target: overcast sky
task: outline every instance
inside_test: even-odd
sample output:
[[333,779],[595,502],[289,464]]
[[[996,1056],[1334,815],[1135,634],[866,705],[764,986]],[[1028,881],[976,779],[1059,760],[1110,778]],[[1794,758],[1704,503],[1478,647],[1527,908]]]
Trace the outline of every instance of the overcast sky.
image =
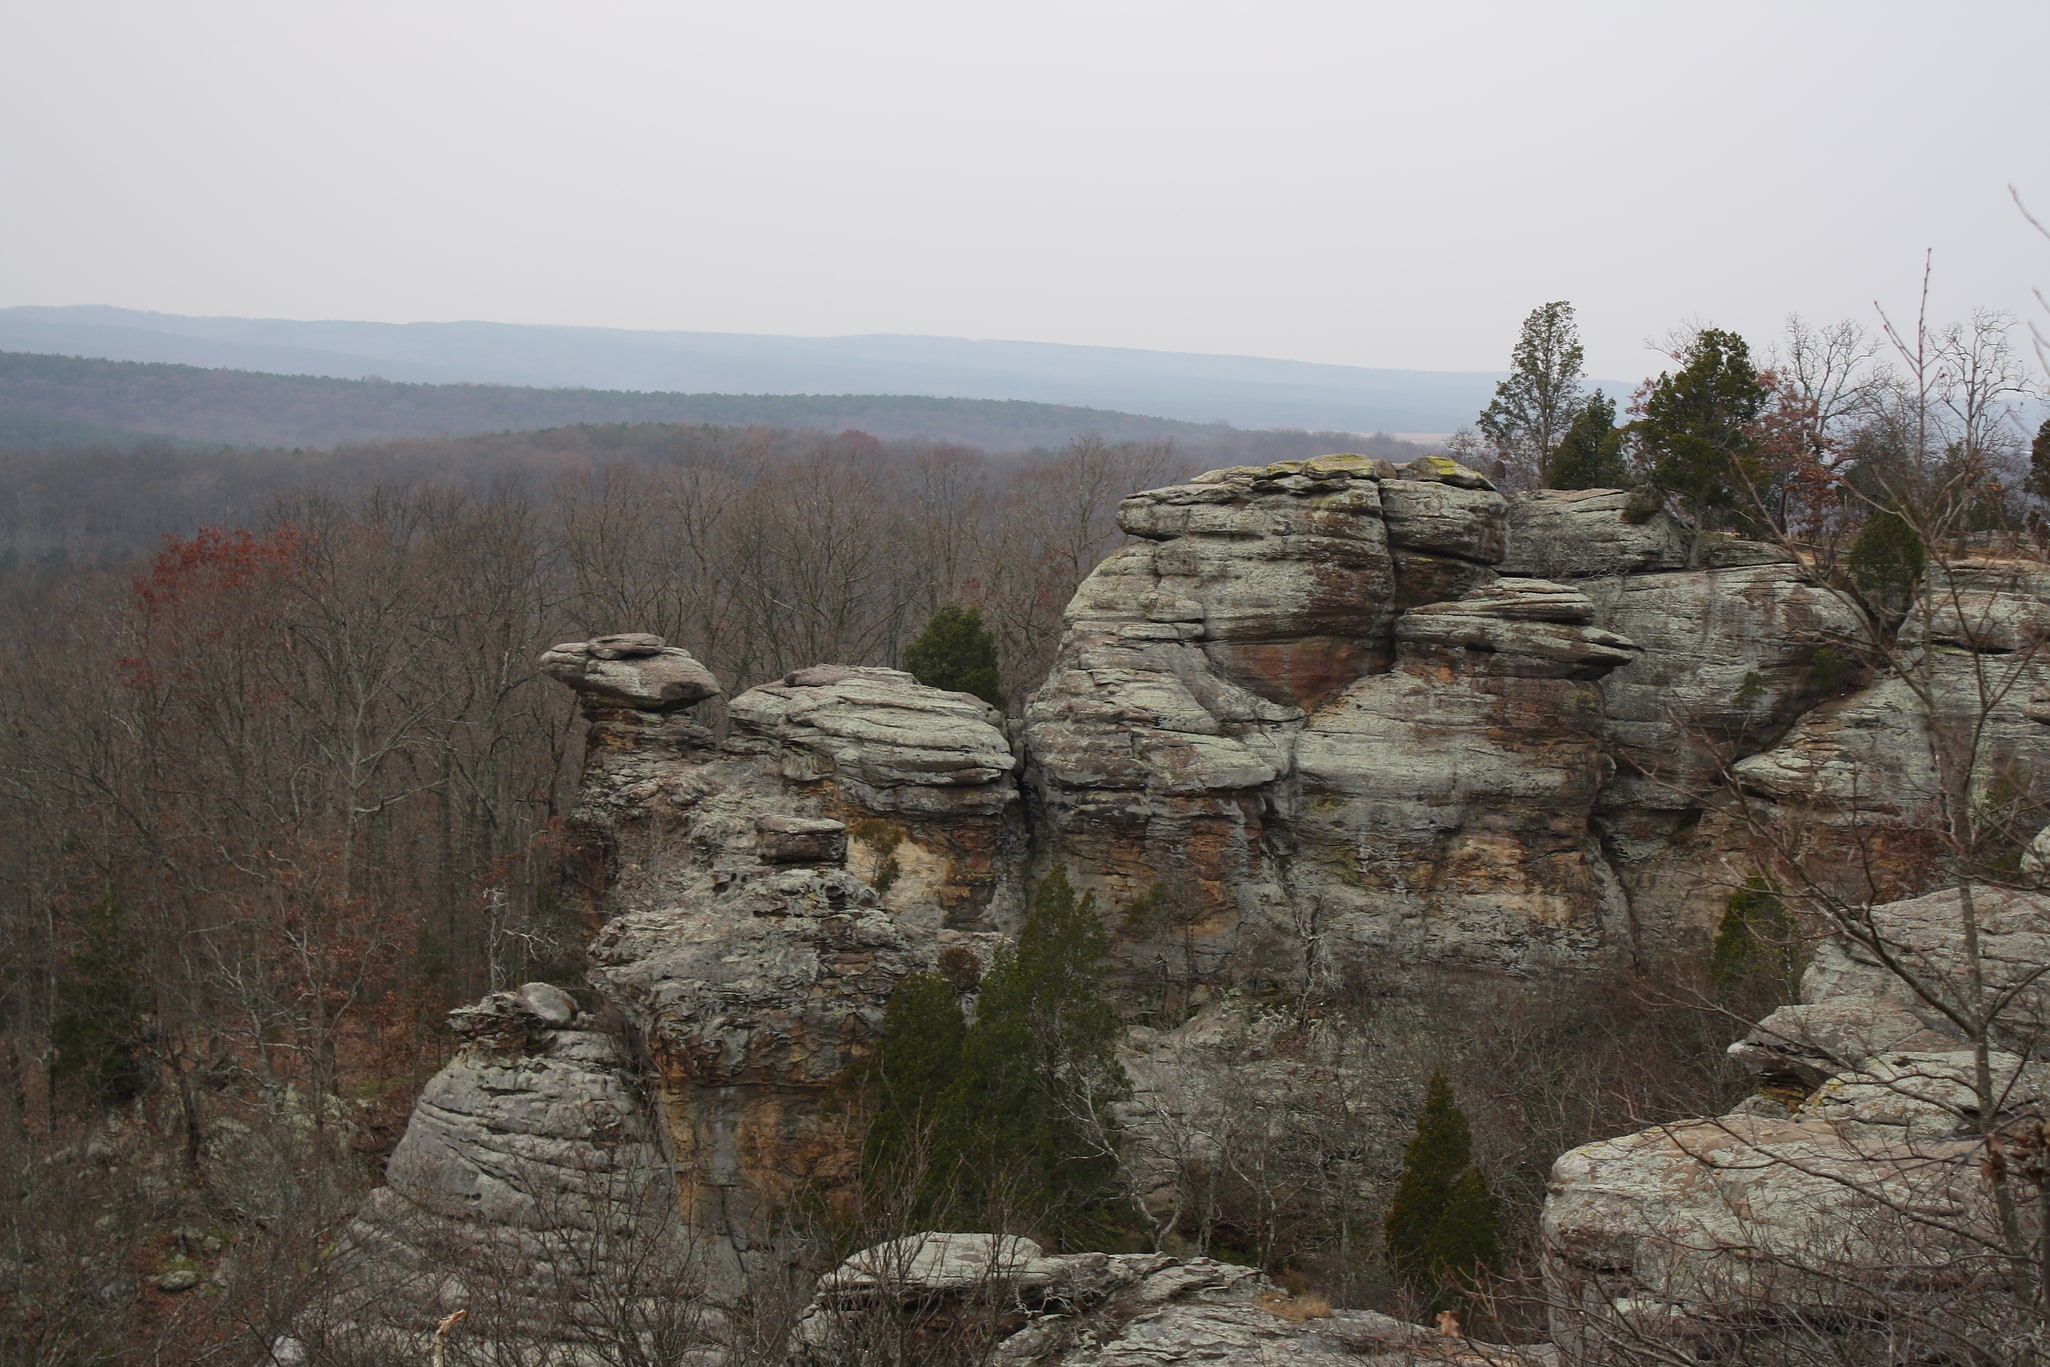
[[101,303],[185,313],[400,321],[461,319],[804,334],[906,332],[1251,354],[1377,366],[1500,369],[1522,314],[1548,298],[1577,304],[1594,373],[1631,378],[1657,367],[1643,340],[1691,317],[1767,339],[1785,313],[1871,319],[1874,298],[1911,312],[1924,248],[1935,249],[1937,310],[2032,309],[2031,286],[2050,286],[2050,249],[2009,202],[2010,182],[2050,220],[2050,3],[1324,4],[823,3],[136,3],[0,0],[0,305]]

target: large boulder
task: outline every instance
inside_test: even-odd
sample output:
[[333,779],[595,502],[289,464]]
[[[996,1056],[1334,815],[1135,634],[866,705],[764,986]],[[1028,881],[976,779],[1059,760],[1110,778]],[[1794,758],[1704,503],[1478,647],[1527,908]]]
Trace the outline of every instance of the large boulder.
[[1439,956],[1499,968],[1603,953],[1615,904],[1586,822],[1609,768],[1600,751],[1601,677],[1637,658],[1631,641],[1596,624],[1590,598],[1566,585],[1497,575],[1506,539],[1505,503],[1480,475],[1439,458],[1400,467],[1351,455],[1313,460],[1216,471],[1126,500],[1120,524],[1144,541],[1113,554],[1075,593],[1055,668],[1028,706],[1023,745],[1047,849],[1114,905],[1131,905],[1159,886],[1173,913],[1120,939],[1132,985],[1168,959],[1191,990],[1227,982],[1301,984],[1309,974],[1349,972],[1385,957]]
[[[1989,1344],[2004,1330],[1958,1317],[2003,1301],[1986,1282],[1987,1257],[2004,1241],[1992,1173],[2041,1149],[2050,1072],[2040,1061],[2045,1002],[2035,980],[2050,951],[2050,897],[1978,887],[1968,916],[1962,889],[1869,909],[1824,942],[1802,983],[1800,1004],[1776,1010],[1730,1049],[1759,1079],[1760,1091],[1726,1116],[1667,1125],[1571,1150],[1553,1166],[1541,1227],[1556,1341],[1575,1360],[1600,1361],[1632,1341],[1729,1353],[1742,1346],[1766,1356],[1792,1330],[1853,1357],[1861,1334],[1916,1353],[1958,1335]],[[1995,1043],[1983,1055],[1994,1111],[1986,1113],[1973,1041],[1960,1024],[1976,1014],[1964,962],[1968,924],[1978,931],[1985,1006],[1996,1013]]]
[[856,1150],[837,1090],[880,1040],[884,1007],[895,985],[909,973],[934,967],[939,942],[892,917],[870,884],[837,867],[768,866],[708,873],[666,905],[626,912],[605,924],[589,948],[592,984],[623,1012],[647,1050],[660,1081],[661,1114],[691,1230],[725,1285],[735,1285],[768,1249],[772,1212],[799,1195],[836,1202],[851,1194]]

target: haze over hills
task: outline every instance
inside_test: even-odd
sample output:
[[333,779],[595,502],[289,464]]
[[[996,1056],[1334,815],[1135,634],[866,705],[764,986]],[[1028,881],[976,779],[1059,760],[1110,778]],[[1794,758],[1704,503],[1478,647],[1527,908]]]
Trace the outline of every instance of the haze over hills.
[[0,350],[356,379],[626,390],[699,395],[905,395],[1046,403],[1241,427],[1442,434],[1469,423],[1491,395],[1499,373],[1377,369],[1270,359],[1043,343],[893,335],[818,338],[462,322],[405,324],[192,317],[96,306],[0,308]]
[[527,431],[591,424],[697,424],[839,432],[854,428],[874,436],[969,444],[1000,452],[1058,446],[1085,434],[1113,441],[1175,440],[1183,446],[1210,447],[1238,436],[1234,429],[1103,410],[1011,400],[977,400],[885,395],[733,395],[354,380],[0,351],[0,449],[107,447],[124,449],[162,439],[213,446],[326,448],[366,442]]

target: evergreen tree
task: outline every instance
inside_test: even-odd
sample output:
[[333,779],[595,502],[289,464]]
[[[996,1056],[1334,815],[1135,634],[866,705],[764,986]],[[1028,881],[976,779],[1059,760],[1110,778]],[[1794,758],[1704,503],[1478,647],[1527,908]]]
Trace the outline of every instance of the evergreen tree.
[[1716,510],[1734,507],[1742,484],[1740,465],[1756,450],[1751,428],[1770,397],[1751,362],[1744,338],[1712,327],[1698,332],[1680,353],[1681,369],[1662,373],[1649,385],[1642,418],[1632,426],[1649,459],[1649,482],[1661,493],[1677,498],[1685,510],[1692,532],[1689,567],[1697,566],[1702,536]]
[[995,641],[985,627],[977,609],[948,603],[935,612],[918,638],[905,649],[904,666],[922,685],[972,694],[1000,709],[1005,705]]
[[1498,383],[1495,395],[1475,424],[1494,447],[1504,470],[1523,469],[1533,478],[1541,478],[1553,452],[1582,407],[1583,353],[1571,303],[1553,300],[1528,314],[1512,352],[1510,377]]
[[959,1075],[967,1024],[952,986],[937,975],[920,973],[907,976],[895,988],[885,1010],[882,1045],[869,1074],[873,1110],[863,1152],[863,1174],[873,1185],[897,1188],[915,1183],[916,1223],[933,1223],[945,1218],[944,1202],[956,1176],[953,1156],[938,1152],[933,1140],[941,1119],[941,1099]]
[[1546,466],[1545,487],[1564,490],[1625,487],[1631,478],[1623,457],[1624,429],[1615,426],[1615,403],[1597,389],[1574,417]]
[[149,1079],[144,1056],[147,1016],[142,947],[129,933],[121,906],[110,897],[91,906],[81,919],[79,943],[56,980],[56,1012],[52,1022],[53,1080],[60,1085],[75,1080],[93,1104],[106,1107],[128,1101],[145,1091]]
[[[1799,930],[1783,902],[1762,879],[1755,878],[1729,896],[1711,951],[1709,971],[1711,985],[1726,1002],[1772,1009],[1790,999],[1800,972]],[[1759,998],[1753,1003],[1739,998]]]
[[2045,419],[2036,432],[2030,447],[2030,472],[2025,483],[2027,490],[2041,500],[2050,503],[2050,419]]
[[1478,1166],[1468,1166],[1454,1183],[1441,1216],[1426,1239],[1425,1260],[1441,1290],[1440,1299],[1448,1299],[1470,1284],[1480,1272],[1497,1270],[1503,1257],[1499,1237],[1499,1206]]
[[1108,1107],[1130,1089],[1114,1051],[1123,1023],[1100,989],[1108,937],[1091,895],[1077,896],[1063,869],[1057,868],[1041,882],[1016,946],[999,949],[982,981],[976,1020],[964,1035],[959,1076],[941,1099],[940,1147],[959,1157],[960,1190],[984,1209],[1011,1203],[1040,1231],[1064,1242],[1094,1238],[1114,1216],[1116,1133]]
[[1868,521],[1853,544],[1848,559],[1848,572],[1853,582],[1887,612],[1904,613],[1922,579],[1926,562],[1926,551],[1921,537],[1908,520],[1893,510],[1878,512]]
[[1453,1098],[1448,1079],[1439,1071],[1428,1082],[1423,1114],[1404,1153],[1403,1171],[1384,1221],[1384,1244],[1391,1271],[1413,1289],[1432,1294],[1435,1304],[1454,1298],[1460,1285],[1478,1270],[1498,1267],[1501,1255],[1497,1232],[1497,1205],[1480,1170],[1472,1164],[1470,1126]]

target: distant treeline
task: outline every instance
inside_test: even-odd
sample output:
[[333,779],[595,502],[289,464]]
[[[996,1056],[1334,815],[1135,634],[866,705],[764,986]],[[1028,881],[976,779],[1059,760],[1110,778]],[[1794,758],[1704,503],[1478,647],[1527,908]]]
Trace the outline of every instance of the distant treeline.
[[[874,451],[907,462],[940,454],[962,461],[994,486],[1025,466],[1084,451],[1131,445],[1094,436],[1073,439],[1050,451],[993,453],[967,445],[908,439],[880,440],[859,430],[833,434],[787,429],[644,424],[587,426],[438,440],[406,440],[319,450],[204,449],[164,441],[0,452],[0,564],[23,566],[120,558],[204,526],[255,526],[265,521],[277,500],[313,491],[347,501],[377,488],[401,489],[429,482],[475,493],[517,486],[540,495],[610,464],[661,465],[706,449],[747,450],[751,459],[788,460],[834,450]],[[1422,454],[1422,448],[1381,436],[1273,432],[1232,434],[1232,442],[1155,441],[1141,444],[1171,453],[1177,469],[1297,458],[1334,449],[1358,449],[1399,460]],[[1113,499],[1133,490],[1105,490]]]
[[853,428],[881,438],[914,438],[1010,450],[1051,449],[1088,434],[1114,441],[1175,440],[1189,450],[1219,449],[1250,441],[1264,449],[1273,435],[1098,409],[1031,402],[880,395],[747,395],[663,393],[472,384],[437,385],[270,374],[0,351],[0,450],[27,447],[134,446],[153,436],[213,446],[315,448],[372,442],[537,430],[585,424],[673,424],[776,427],[834,432]]

